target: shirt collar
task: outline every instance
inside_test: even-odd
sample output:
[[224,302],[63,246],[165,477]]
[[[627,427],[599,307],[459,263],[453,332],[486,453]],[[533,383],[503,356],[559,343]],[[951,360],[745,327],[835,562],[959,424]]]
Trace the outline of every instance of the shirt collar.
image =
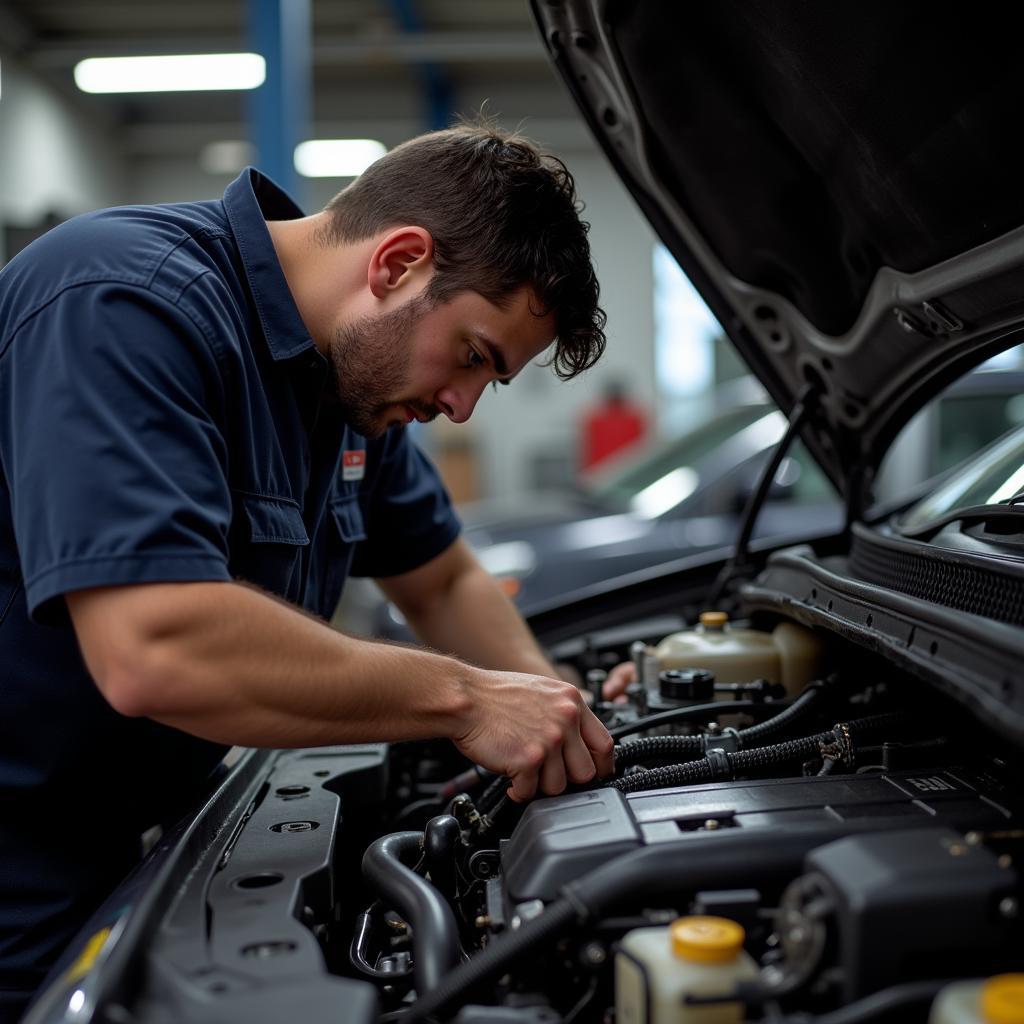
[[272,181],[254,168],[248,166],[226,189],[223,201],[227,216],[239,250],[248,283],[270,352],[274,360],[290,359],[315,347],[296,306],[276,254],[267,225],[267,220],[288,220],[304,216],[303,212],[291,198]]

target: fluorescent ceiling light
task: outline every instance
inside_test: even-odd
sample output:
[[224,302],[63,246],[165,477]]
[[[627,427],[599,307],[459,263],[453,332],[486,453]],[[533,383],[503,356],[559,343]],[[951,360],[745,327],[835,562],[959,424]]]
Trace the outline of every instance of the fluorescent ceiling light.
[[265,80],[265,62],[263,57],[254,53],[235,53],[105,58],[89,58],[78,63],[74,70],[75,82],[82,91],[90,93],[124,93],[180,91],[242,90],[257,88]]
[[294,164],[297,171],[305,177],[355,177],[362,173],[368,166],[386,153],[386,147],[378,141],[367,139],[339,139],[335,140],[311,140],[300,143],[294,150]]

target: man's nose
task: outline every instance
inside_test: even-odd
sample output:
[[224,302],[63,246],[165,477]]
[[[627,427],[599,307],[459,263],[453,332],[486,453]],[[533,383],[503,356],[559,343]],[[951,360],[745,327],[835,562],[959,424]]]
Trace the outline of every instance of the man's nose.
[[464,382],[447,385],[438,392],[435,399],[436,403],[443,413],[454,423],[462,423],[467,421],[471,416],[487,382],[485,381],[478,383],[472,383]]

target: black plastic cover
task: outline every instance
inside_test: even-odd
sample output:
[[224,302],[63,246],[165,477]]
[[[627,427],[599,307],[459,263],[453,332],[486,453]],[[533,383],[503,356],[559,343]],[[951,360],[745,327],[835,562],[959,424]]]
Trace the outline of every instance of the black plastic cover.
[[998,908],[1020,882],[1016,872],[983,846],[966,843],[963,836],[947,829],[878,833],[845,838],[816,849],[807,857],[807,869],[823,878],[835,904],[834,914],[844,1004],[886,987],[907,981],[943,977],[986,976],[1019,963],[1020,927],[1015,914],[1005,915]]
[[590,792],[538,800],[529,805],[510,839],[502,847],[502,867],[507,893],[514,903],[536,898],[551,899],[567,881],[643,844],[640,830],[623,797],[617,790],[601,789]]
[[553,900],[565,884],[631,850],[654,843],[678,843],[683,857],[688,843],[699,842],[710,832],[730,828],[749,829],[754,850],[757,833],[763,830],[812,829],[819,826],[833,837],[838,823],[851,830],[923,827],[940,824],[959,829],[1005,826],[1011,815],[1008,800],[987,786],[984,791],[968,773],[951,770],[931,772],[916,770],[895,773],[718,783],[636,793],[624,796],[611,788],[537,801],[528,807],[510,839],[502,847],[502,866],[506,898],[511,907],[528,900]]

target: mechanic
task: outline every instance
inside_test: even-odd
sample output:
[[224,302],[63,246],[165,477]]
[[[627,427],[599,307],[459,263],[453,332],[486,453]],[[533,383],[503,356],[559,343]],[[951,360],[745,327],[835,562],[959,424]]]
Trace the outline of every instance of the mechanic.
[[[604,316],[570,174],[526,140],[481,122],[409,140],[382,158],[317,214],[306,216],[270,181],[248,168],[229,186],[222,201],[104,210],[70,220],[27,248],[0,275],[0,461],[0,698],[0,1019],[13,1019],[75,932],[138,858],[141,832],[184,811],[231,745],[274,748],[447,737],[471,760],[510,777],[512,798],[522,800],[611,772],[612,741],[575,686],[560,680],[514,608],[470,552],[438,476],[401,427],[442,414],[464,423],[488,384],[507,384],[554,343],[550,361],[565,379],[593,365],[604,347]],[[375,577],[431,650],[354,639],[327,626],[348,573]]]

